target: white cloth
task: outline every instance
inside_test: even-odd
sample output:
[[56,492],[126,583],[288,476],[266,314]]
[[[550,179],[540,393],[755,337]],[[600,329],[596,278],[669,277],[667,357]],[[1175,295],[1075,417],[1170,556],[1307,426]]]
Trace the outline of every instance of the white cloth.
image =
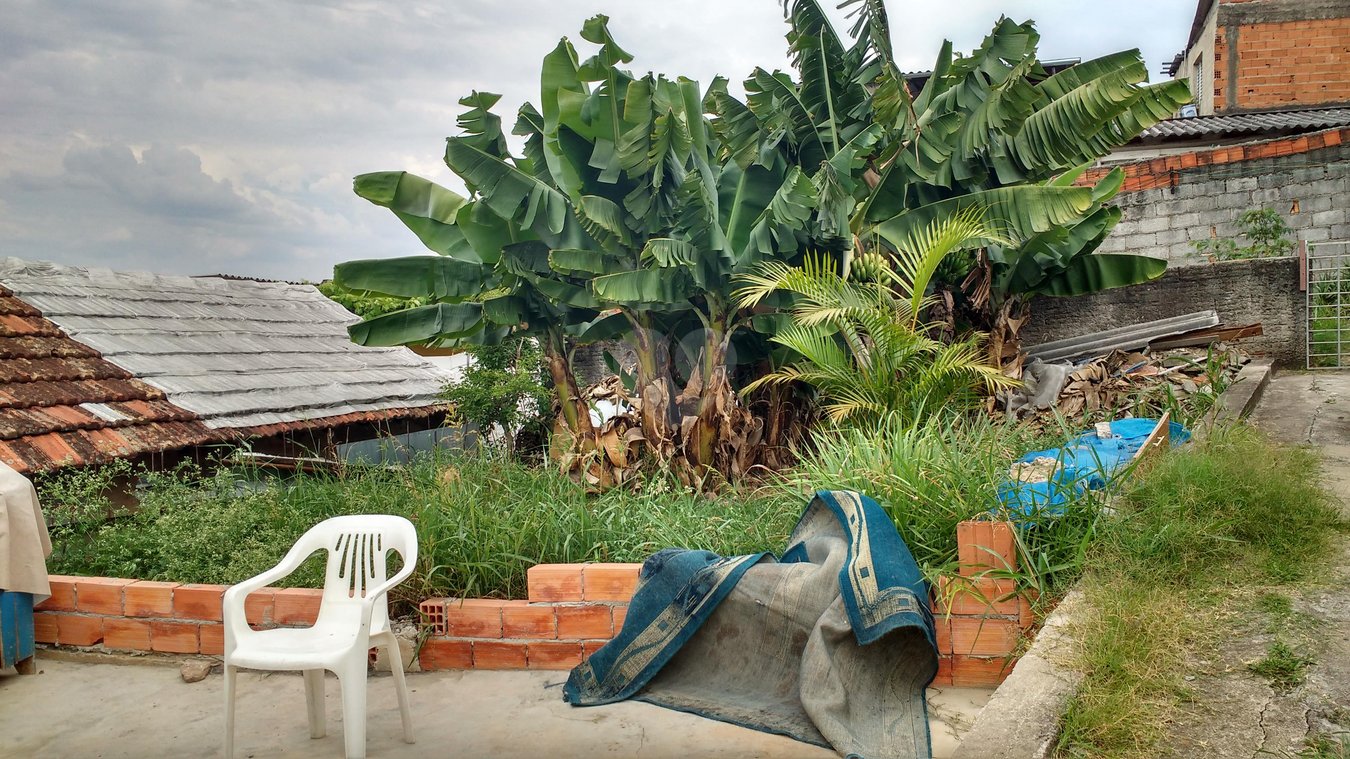
[[34,603],[41,602],[51,595],[45,560],[51,553],[52,547],[35,489],[26,477],[0,462],[0,590],[34,593]]

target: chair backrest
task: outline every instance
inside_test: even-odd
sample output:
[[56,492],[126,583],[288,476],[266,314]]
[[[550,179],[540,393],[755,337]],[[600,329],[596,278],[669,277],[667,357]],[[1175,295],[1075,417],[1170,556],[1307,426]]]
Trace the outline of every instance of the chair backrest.
[[[388,515],[352,515],[327,519],[308,530],[297,542],[297,546],[309,552],[321,549],[328,550],[321,613],[334,607],[360,603],[370,591],[387,581],[387,553],[396,551],[404,564],[394,576],[401,579],[411,573],[417,558],[417,537],[413,524],[403,517]],[[386,619],[387,606],[377,605],[373,622]]]

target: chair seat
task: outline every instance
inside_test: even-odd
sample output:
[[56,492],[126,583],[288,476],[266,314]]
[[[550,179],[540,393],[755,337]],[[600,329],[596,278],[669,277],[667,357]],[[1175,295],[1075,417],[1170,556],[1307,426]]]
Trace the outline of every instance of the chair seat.
[[277,629],[258,632],[242,640],[231,658],[231,664],[256,669],[303,669],[329,662],[349,651],[355,641],[355,630],[349,629],[312,627],[295,629]]

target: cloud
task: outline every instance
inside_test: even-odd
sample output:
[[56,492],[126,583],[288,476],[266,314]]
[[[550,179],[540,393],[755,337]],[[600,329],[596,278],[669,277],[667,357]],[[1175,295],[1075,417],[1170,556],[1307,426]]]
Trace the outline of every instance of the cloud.
[[106,145],[72,149],[67,152],[63,161],[69,186],[90,188],[107,204],[119,206],[124,210],[188,225],[205,221],[235,223],[255,216],[262,221],[262,216],[247,200],[237,193],[229,179],[218,180],[203,172],[200,157],[188,149],[155,145],[143,151],[139,159],[127,145]]
[[[414,253],[418,243],[389,214],[352,196],[349,178],[365,171],[406,168],[452,186],[456,182],[441,161],[444,137],[453,132],[458,98],[473,89],[503,93],[498,111],[508,116],[525,99],[537,100],[539,60],[566,34],[579,44],[581,21],[598,12],[609,14],[616,39],[637,56],[632,68],[690,76],[706,83],[717,72],[739,82],[756,66],[785,69],[782,6],[774,0],[515,0],[511,2],[327,0],[271,3],[223,3],[206,0],[146,0],[133,12],[104,0],[0,0],[0,254],[178,273],[225,272],[288,278],[323,278],[343,259]],[[1106,14],[1084,14],[1083,3],[1068,0],[968,0],[962,3],[891,2],[896,52],[905,67],[928,69],[944,35],[966,50],[976,45],[1000,14],[1039,20],[1045,57],[1090,56],[1142,45],[1152,67],[1184,45],[1193,7],[1175,0],[1140,0]],[[844,30],[843,13],[824,3]]]

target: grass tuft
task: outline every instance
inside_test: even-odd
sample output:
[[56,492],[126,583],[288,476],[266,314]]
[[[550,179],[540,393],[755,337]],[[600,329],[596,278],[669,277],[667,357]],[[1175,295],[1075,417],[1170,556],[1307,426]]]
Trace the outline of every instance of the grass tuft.
[[1312,658],[1299,655],[1288,645],[1282,641],[1276,641],[1270,645],[1264,658],[1247,666],[1251,671],[1269,680],[1273,688],[1281,692],[1288,692],[1304,682],[1307,667],[1315,662]]
[[[1004,510],[997,491],[1007,481],[1010,464],[1028,451],[1060,445],[1072,432],[1065,428],[1047,436],[1021,425],[982,418],[914,426],[892,418],[873,428],[851,428],[817,432],[814,447],[787,477],[788,486],[802,491],[824,487],[856,490],[872,496],[887,510],[922,570],[931,580],[942,574],[955,574],[957,562],[956,525],[961,521],[998,514]],[[1029,526],[1017,532],[1022,566],[997,574],[1013,577],[1020,585],[1050,596],[1077,580],[1100,515],[1100,502],[1094,494],[1072,496],[1060,515],[1033,515]]]

